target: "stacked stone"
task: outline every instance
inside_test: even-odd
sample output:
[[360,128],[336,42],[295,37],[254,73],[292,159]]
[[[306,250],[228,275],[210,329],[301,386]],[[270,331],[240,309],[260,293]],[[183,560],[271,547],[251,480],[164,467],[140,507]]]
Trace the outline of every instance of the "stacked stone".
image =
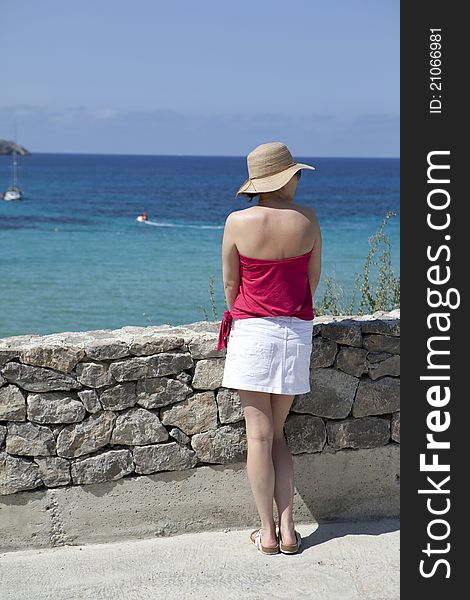
[[[221,387],[225,354],[216,350],[219,323],[200,322],[184,326],[139,327],[37,336],[17,336],[0,340],[0,496],[41,487],[93,484],[163,471],[190,469],[205,464],[228,464],[246,459],[246,440],[244,418],[237,391]],[[292,453],[334,452],[346,449],[369,448],[399,442],[399,311],[350,318],[321,317],[315,319],[311,375],[311,392],[296,397],[284,429]]]
[[334,451],[346,448],[370,448],[400,441],[400,319],[385,319],[363,320],[355,318],[315,324],[312,357],[311,392],[296,397],[286,422],[287,439],[292,453]]

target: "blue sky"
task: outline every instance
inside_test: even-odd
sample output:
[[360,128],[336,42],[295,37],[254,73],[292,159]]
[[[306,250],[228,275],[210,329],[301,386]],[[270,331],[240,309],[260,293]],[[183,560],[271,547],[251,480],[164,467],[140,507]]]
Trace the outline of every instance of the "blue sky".
[[12,139],[16,119],[19,142],[33,152],[63,152],[148,154],[245,155],[256,145],[269,141],[284,141],[297,156],[399,156],[399,0],[298,0],[292,3],[278,1],[154,0],[110,0],[70,2],[55,0],[23,0],[1,4],[0,69],[0,139]]

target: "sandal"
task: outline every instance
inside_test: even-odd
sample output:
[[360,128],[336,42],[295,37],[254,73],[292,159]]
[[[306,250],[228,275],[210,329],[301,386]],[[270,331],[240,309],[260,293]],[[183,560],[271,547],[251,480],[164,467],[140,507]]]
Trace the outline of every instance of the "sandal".
[[261,544],[261,540],[260,533],[261,529],[255,529],[250,535],[250,539],[256,546],[259,551],[263,554],[270,555],[279,553],[279,544],[273,547],[266,547]]
[[294,529],[295,536],[296,536],[297,543],[292,545],[283,544],[280,529],[278,529],[279,548],[281,553],[288,554],[294,554],[298,552],[301,546],[301,536],[298,531]]

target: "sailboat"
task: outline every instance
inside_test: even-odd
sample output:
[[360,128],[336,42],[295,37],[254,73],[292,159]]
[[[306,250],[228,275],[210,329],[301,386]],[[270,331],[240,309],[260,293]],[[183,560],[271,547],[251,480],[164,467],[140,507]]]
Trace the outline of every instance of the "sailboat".
[[12,184],[3,195],[2,199],[6,201],[19,200],[23,199],[23,193],[21,189],[18,184],[17,169],[17,158],[16,160],[17,152],[13,149],[13,163],[12,170],[13,168],[12,180]]

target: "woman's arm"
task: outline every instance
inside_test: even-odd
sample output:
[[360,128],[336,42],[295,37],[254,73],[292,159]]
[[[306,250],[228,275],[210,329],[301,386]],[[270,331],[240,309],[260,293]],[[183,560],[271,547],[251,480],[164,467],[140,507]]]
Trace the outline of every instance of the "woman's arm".
[[239,263],[239,255],[237,247],[235,243],[236,225],[236,217],[235,213],[230,213],[226,219],[222,243],[222,272],[224,291],[229,310],[231,310],[239,289],[240,280]]
[[313,245],[313,251],[309,262],[308,273],[312,296],[313,298],[320,280],[321,272],[322,246],[322,237],[319,223],[314,210],[310,206],[311,214],[311,219],[314,244]]

